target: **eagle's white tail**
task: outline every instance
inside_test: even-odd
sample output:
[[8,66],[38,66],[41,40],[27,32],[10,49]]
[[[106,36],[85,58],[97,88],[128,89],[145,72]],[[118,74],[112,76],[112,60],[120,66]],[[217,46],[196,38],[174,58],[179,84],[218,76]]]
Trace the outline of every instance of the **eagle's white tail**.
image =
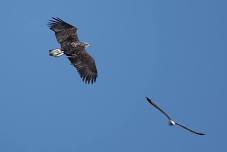
[[54,50],[49,50],[49,55],[54,57],[58,57],[64,54],[64,52],[60,49],[52,49]]

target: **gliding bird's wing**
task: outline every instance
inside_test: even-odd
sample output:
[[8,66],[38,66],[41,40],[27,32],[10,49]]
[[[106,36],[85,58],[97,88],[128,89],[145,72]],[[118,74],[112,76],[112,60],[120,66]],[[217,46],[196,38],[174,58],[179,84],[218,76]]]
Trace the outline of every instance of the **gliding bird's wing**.
[[149,97],[146,97],[147,101],[153,106],[161,112],[170,120],[172,120],[170,116],[163,110],[157,105],[152,101],[151,100],[151,99],[147,98]]
[[193,133],[199,135],[206,135],[203,133],[197,132],[193,130],[182,125],[176,122],[175,123],[175,124]]

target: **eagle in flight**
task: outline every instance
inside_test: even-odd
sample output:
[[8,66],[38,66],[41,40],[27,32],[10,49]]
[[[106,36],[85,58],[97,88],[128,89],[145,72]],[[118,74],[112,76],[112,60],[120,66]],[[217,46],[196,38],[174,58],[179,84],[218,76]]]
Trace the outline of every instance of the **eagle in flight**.
[[49,51],[49,55],[54,57],[58,57],[64,55],[68,56],[67,57],[71,63],[77,70],[80,75],[80,76],[85,83],[89,84],[93,84],[96,80],[98,73],[97,75],[97,70],[96,66],[95,61],[86,51],[86,48],[90,46],[88,43],[79,41],[78,34],[77,35],[78,29],[74,26],[69,24],[59,18],[54,18],[54,17],[50,20],[49,21],[48,26],[51,30],[55,32],[56,40],[57,38],[58,43],[60,43],[61,48],[50,50]]
[[178,123],[174,121],[173,120],[169,115],[156,104],[149,98],[147,96],[146,98],[149,104],[151,104],[153,106],[166,116],[169,121],[169,125],[172,126],[178,125],[179,126],[195,134],[200,135],[206,135],[203,133],[197,132],[187,127],[185,127],[185,126]]

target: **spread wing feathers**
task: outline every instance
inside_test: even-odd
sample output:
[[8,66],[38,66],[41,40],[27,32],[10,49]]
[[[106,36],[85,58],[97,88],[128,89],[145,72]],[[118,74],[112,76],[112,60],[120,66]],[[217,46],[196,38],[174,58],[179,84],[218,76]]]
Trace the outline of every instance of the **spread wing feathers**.
[[152,100],[148,98],[148,97],[146,97],[147,101],[161,112],[170,120],[172,120],[170,116],[163,110],[157,105],[152,101],[150,101]]
[[203,133],[197,132],[189,128],[187,128],[187,127],[180,124],[176,122],[175,123],[175,124],[193,133],[199,135],[206,135]]
[[51,30],[55,32],[55,34],[57,41],[62,45],[60,46],[64,46],[64,42],[78,42],[79,40],[77,34],[77,28],[67,23],[59,18],[55,18],[53,17],[51,21],[50,19],[48,25],[50,29]]
[[97,75],[97,71],[95,62],[93,58],[85,51],[84,51],[79,54],[70,56],[67,58],[70,60],[71,64],[73,64],[76,68],[81,77],[84,82],[89,84],[90,83],[94,83],[96,81]]

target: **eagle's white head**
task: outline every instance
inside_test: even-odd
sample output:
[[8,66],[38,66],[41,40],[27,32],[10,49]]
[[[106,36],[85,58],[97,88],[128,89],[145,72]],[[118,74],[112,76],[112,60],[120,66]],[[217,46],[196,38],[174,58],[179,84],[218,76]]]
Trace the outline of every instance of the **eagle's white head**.
[[55,57],[59,57],[65,53],[60,49],[52,49],[54,50],[49,50],[49,55]]
[[72,42],[75,44],[72,44],[76,47],[79,46],[83,46],[81,47],[87,48],[91,46],[89,43],[85,42],[75,42],[77,43]]
[[83,42],[83,44],[85,47],[86,48],[91,46],[89,43],[85,42]]

